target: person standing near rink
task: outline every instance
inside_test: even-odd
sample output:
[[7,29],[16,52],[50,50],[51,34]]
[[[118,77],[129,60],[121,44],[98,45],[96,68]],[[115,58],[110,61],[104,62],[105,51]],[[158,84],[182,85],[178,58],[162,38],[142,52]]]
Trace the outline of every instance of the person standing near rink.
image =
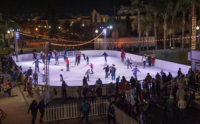
[[36,67],[38,70],[38,72],[40,72],[39,69],[39,63],[43,63],[39,61],[38,62],[38,58],[37,60],[32,63],[34,64],[35,62],[35,73],[36,71]]
[[127,68],[128,70],[130,65],[131,69],[132,69],[131,63],[128,57],[125,63],[126,65],[127,63]]
[[112,80],[115,80],[115,75],[116,69],[114,63],[111,68],[111,72]]
[[138,69],[136,65],[135,68],[132,70],[133,72],[134,77],[137,78],[137,72],[140,72],[141,73],[139,69]]
[[104,67],[103,70],[105,69],[105,78],[108,78],[109,66],[108,64],[107,67]]
[[87,61],[87,66],[89,63],[89,57],[87,55],[86,59]]
[[75,65],[78,65],[78,55],[76,55],[75,58]]
[[88,69],[85,74],[86,76],[87,74],[87,78],[89,82],[89,79],[90,69]]
[[104,54],[101,55],[104,56],[105,60],[106,63],[107,61],[107,57],[108,55],[105,51]]
[[123,63],[124,61],[125,55],[124,51],[122,51],[121,55],[121,59]]

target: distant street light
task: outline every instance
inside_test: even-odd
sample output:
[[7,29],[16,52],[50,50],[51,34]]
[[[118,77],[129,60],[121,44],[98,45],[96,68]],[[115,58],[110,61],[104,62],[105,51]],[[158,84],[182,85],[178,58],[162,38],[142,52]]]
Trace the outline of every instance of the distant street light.
[[95,30],[96,36],[96,45],[97,43],[97,36],[98,30],[97,29]]
[[8,45],[10,51],[10,31],[9,30],[7,31],[8,35]]
[[110,30],[111,29],[114,27],[110,26]]
[[199,30],[199,26],[198,27],[197,25],[196,30]]
[[86,25],[82,24],[83,27]]
[[51,26],[48,27],[51,28]]
[[37,31],[38,31],[38,28],[34,29]]
[[58,28],[61,29],[60,25]]
[[43,27],[46,28],[46,26]]

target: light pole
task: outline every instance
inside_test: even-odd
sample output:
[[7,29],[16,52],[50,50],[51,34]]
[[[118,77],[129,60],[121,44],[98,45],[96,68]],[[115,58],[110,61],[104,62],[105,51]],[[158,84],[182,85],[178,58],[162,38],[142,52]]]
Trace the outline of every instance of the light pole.
[[97,29],[95,30],[96,36],[96,44],[97,42],[97,36],[98,30]]
[[9,30],[7,31],[8,35],[8,45],[10,51],[10,31]]
[[200,37],[199,33],[200,35],[199,26],[196,27],[197,33],[197,37],[198,35],[196,42],[197,45],[198,43],[198,39],[199,41],[199,48],[200,46],[200,39],[199,35]]

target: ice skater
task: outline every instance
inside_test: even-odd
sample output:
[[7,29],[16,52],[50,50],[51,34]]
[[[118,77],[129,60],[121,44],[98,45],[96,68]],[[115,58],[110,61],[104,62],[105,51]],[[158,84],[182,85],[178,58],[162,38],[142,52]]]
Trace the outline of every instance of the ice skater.
[[115,82],[115,75],[116,69],[114,63],[111,68],[111,70],[112,82],[114,80]]
[[42,58],[43,64],[45,61],[45,53],[43,53]]
[[105,70],[105,78],[108,78],[109,66],[108,64],[107,67],[104,67],[103,70]]
[[87,61],[87,66],[89,63],[89,57],[87,55],[86,59]]
[[42,82],[45,82],[45,68],[43,68],[42,73]]
[[78,56],[76,54],[75,61],[75,65],[78,65]]
[[90,69],[88,69],[85,74],[86,76],[87,74],[87,78],[89,82],[89,79]]
[[105,51],[104,54],[101,55],[104,56],[105,60],[105,63],[107,63],[107,57],[108,55]]
[[89,66],[91,67],[91,71],[93,75],[94,74],[93,70],[93,66],[92,62]]
[[134,77],[137,78],[137,72],[140,72],[141,73],[139,69],[138,69],[136,65],[135,68],[132,70],[133,72]]
[[55,53],[55,65],[59,65],[59,60],[58,62],[59,57],[57,53]]
[[59,74],[60,78],[60,81],[63,81],[63,70],[62,68]]
[[128,70],[130,65],[131,69],[132,69],[131,63],[128,57],[125,63],[126,65],[127,63],[127,68]]
[[125,55],[124,51],[122,51],[121,55],[121,59],[123,63],[124,61]]
[[69,71],[69,61],[67,57],[66,60],[66,71]]
[[83,54],[84,60],[87,60],[85,58],[85,54],[83,52],[82,56]]
[[43,63],[39,61],[38,62],[38,58],[37,60],[32,63],[34,64],[35,62],[35,73],[36,71],[36,67],[38,70],[38,72],[40,72],[39,69],[39,63]]

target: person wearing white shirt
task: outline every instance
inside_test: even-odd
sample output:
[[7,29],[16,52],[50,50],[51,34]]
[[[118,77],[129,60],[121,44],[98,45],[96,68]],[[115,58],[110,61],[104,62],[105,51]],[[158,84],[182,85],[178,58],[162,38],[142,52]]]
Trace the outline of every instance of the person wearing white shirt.
[[43,68],[42,73],[42,82],[45,82],[45,68]]
[[41,59],[42,59],[43,53],[42,49],[40,52]]
[[59,74],[60,76],[60,81],[63,81],[63,69],[62,68]]
[[143,65],[144,69],[146,65],[146,58],[147,57],[143,56]]

